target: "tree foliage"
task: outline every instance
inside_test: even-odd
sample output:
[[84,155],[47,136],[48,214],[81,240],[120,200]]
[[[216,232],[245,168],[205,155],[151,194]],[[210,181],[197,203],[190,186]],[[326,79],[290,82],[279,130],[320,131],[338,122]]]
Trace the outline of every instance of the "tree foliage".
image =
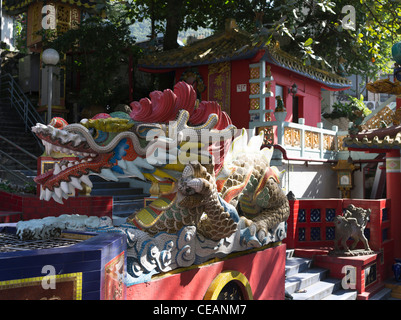
[[[374,77],[381,70],[386,73],[391,72],[391,45],[400,40],[401,30],[401,0],[395,0],[308,0],[246,0],[241,1],[229,0],[139,0],[126,3],[126,16],[132,21],[151,19],[154,33],[162,32],[165,36],[164,49],[175,48],[178,31],[189,28],[208,27],[214,30],[224,29],[225,18],[235,18],[239,27],[254,33],[258,22],[255,18],[257,12],[263,13],[260,16],[259,31],[270,40],[278,40],[284,50],[303,59],[305,64],[311,64],[332,71],[338,70],[340,61],[348,74],[362,74]],[[354,29],[347,28],[347,15],[346,6],[352,6],[355,10]]]
[[[78,28],[71,29],[65,33],[54,36],[48,30],[44,32],[45,44],[46,47],[51,47],[57,50],[63,58],[61,63],[67,66],[69,70],[74,70],[79,72],[81,81],[81,89],[79,95],[79,100],[83,106],[97,105],[105,107],[107,104],[119,103],[119,96],[123,89],[128,96],[128,88],[122,88],[120,79],[121,75],[120,72],[128,71],[128,62],[130,55],[136,58],[139,54],[139,49],[135,46],[135,42],[131,35],[127,24],[121,22],[117,24],[99,17],[92,17],[82,22]],[[126,79],[127,74],[123,75]]]

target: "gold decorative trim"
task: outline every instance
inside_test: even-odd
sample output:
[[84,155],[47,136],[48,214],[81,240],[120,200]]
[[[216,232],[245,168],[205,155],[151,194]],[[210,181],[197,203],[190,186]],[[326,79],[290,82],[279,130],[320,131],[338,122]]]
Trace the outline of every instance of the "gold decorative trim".
[[[74,300],[82,300],[82,273],[80,272],[78,273],[73,273],[57,275],[49,276],[50,275],[40,277],[36,277],[12,280],[0,281],[0,291],[5,290],[17,288],[26,288],[36,286],[41,286],[44,278],[49,279],[49,280],[54,278],[56,283],[56,288],[58,283],[69,281],[73,281],[74,287],[72,295]],[[54,289],[48,289],[50,290],[54,290],[57,295],[57,291]],[[56,299],[57,297],[53,298]]]
[[218,297],[225,285],[232,281],[238,282],[238,283],[242,284],[243,288],[242,292],[245,297],[245,300],[253,300],[253,295],[251,287],[249,282],[245,275],[238,271],[228,270],[230,271],[225,271],[221,273],[213,280],[208,289],[204,297],[204,300],[217,300]]

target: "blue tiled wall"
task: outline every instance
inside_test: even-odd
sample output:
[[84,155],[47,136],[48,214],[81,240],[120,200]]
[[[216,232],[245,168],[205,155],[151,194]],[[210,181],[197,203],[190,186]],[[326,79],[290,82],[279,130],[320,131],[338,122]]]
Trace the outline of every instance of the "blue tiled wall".
[[[126,236],[122,234],[110,233],[104,233],[100,234],[92,233],[79,233],[86,235],[93,235],[93,237],[68,247],[14,252],[4,253],[0,253],[0,282],[8,280],[14,280],[47,276],[41,272],[44,265],[49,265],[53,266],[58,274],[82,273],[82,300],[97,300],[102,298],[102,291],[104,286],[105,272],[105,265],[123,252],[124,252],[125,266],[126,269]],[[15,228],[7,226],[3,227],[0,223],[0,232],[15,232]]]

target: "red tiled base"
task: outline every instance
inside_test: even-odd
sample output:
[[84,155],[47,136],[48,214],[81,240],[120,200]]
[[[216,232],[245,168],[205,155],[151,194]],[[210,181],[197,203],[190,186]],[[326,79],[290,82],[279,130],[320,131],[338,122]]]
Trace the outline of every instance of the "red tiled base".
[[[19,217],[19,220],[39,219],[49,216],[59,216],[63,214],[76,214],[92,216],[107,216],[112,217],[113,197],[89,196],[84,196],[72,197],[65,200],[63,206],[52,199],[49,201],[40,200],[36,195],[22,195],[10,194],[0,190],[0,208],[5,211],[18,212],[22,212],[22,217]],[[6,222],[1,220],[1,215],[0,217],[0,222]],[[8,221],[12,223],[17,221]]]
[[4,211],[0,211],[0,223],[11,223],[20,221],[22,218],[22,212]]

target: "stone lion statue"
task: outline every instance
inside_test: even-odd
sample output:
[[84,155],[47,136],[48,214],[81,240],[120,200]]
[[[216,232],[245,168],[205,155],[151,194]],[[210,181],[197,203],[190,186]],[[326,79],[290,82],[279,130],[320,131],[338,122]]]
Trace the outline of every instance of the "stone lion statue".
[[[364,234],[364,231],[369,219],[371,212],[370,208],[366,210],[362,208],[356,207],[351,204],[347,207],[345,214],[336,216],[334,220],[335,224],[334,254],[340,254],[353,255],[368,254],[373,253],[369,246],[368,241]],[[355,250],[356,246],[361,240],[364,246],[364,250]],[[346,243],[349,238],[353,238],[354,241],[350,249]]]

